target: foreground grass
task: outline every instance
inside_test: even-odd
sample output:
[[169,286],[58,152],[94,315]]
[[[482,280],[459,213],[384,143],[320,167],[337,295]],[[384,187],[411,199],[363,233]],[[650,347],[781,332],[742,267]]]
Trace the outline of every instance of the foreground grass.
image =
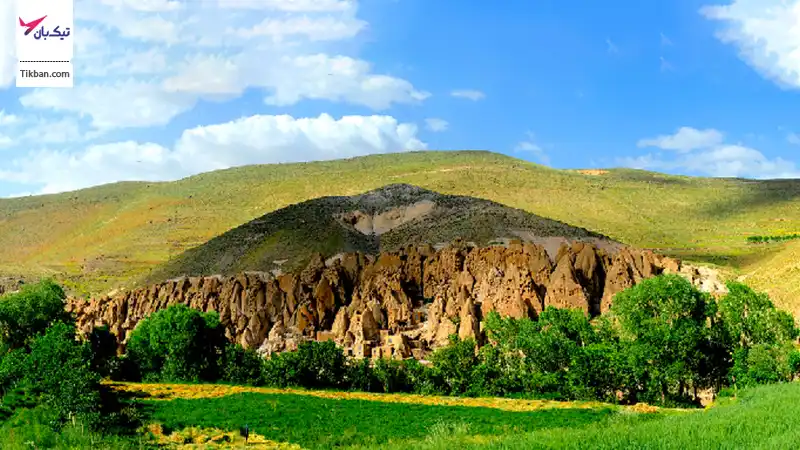
[[171,257],[254,218],[288,205],[323,195],[351,195],[392,183],[409,183],[447,194],[471,195],[495,201],[595,231],[636,246],[654,248],[671,255],[733,267],[743,274],[751,274],[755,288],[767,288],[780,306],[799,313],[792,291],[800,282],[800,271],[771,281],[760,275],[778,266],[765,265],[782,254],[785,244],[747,245],[746,238],[753,235],[780,235],[798,232],[800,181],[790,180],[758,181],[680,177],[633,170],[611,170],[592,174],[552,169],[488,152],[423,152],[386,155],[316,163],[251,166],[207,173],[171,183],[119,183],[63,194],[0,200],[0,273],[15,275],[63,275],[77,292],[105,292],[120,285],[128,285]]
[[94,449],[99,450],[139,450],[157,448],[149,442],[145,436],[126,436],[104,435],[91,432],[79,425],[74,426],[69,424],[59,431],[54,431],[49,425],[40,407],[34,409],[22,409],[17,412],[0,426],[0,449],[7,450],[53,449],[60,450]]
[[550,428],[579,428],[608,421],[623,411],[629,416],[643,420],[677,412],[641,405],[628,408],[594,402],[558,402],[542,400],[444,397],[412,395],[260,388],[217,385],[113,383],[115,389],[128,393],[138,393],[146,405],[147,418],[159,427],[158,436],[175,435],[185,436],[191,427],[238,430],[246,424],[266,442],[297,445],[309,449],[360,446],[372,448],[384,445],[421,445],[438,436],[460,436],[472,443],[485,443],[509,435],[518,436],[528,432]]
[[517,434],[548,428],[563,428],[580,427],[603,420],[613,413],[613,408],[592,409],[580,408],[552,408],[521,412],[512,412],[490,408],[415,404],[385,403],[365,400],[343,399],[337,400],[304,395],[281,394],[242,393],[218,398],[188,400],[184,399],[147,403],[148,416],[168,430],[182,429],[189,426],[214,427],[229,430],[236,430],[247,425],[256,433],[272,441],[293,443],[308,449],[321,449],[357,445],[371,447],[397,442],[424,439],[432,430],[445,424],[468,426],[471,432],[479,436],[498,436],[508,434]]
[[[737,398],[723,398],[706,410],[666,410],[648,407],[624,407],[566,402],[558,406],[551,403],[531,404],[524,400],[506,400],[520,403],[520,407],[488,407],[476,402],[455,406],[438,397],[407,396],[405,401],[381,401],[403,396],[309,391],[235,391],[233,387],[206,385],[166,385],[160,389],[152,385],[139,385],[147,424],[136,437],[104,437],[69,428],[60,434],[54,434],[33,415],[22,414],[0,427],[1,448],[88,448],[111,449],[178,448],[245,448],[239,430],[247,424],[251,431],[251,441],[246,448],[298,450],[335,448],[405,450],[413,448],[439,450],[458,448],[501,449],[795,449],[800,441],[800,383],[790,383],[743,390]],[[119,389],[132,392],[137,385],[127,384]],[[489,399],[451,399],[455,401]]]
[[667,415],[653,416],[648,420],[639,415],[617,414],[601,424],[572,428],[549,428],[514,436],[504,436],[485,442],[477,442],[465,432],[430,436],[425,442],[410,442],[405,445],[391,445],[380,447],[387,449],[425,448],[432,449],[467,448],[496,449],[728,449],[762,449],[766,450],[795,449],[800,441],[800,384],[788,384],[758,387],[744,392],[734,401],[723,401],[721,405],[692,414]]
[[151,401],[165,401],[179,399],[191,400],[196,399],[213,399],[238,394],[253,393],[275,395],[287,394],[314,397],[333,400],[361,400],[385,403],[415,404],[424,405],[491,408],[506,411],[534,411],[543,409],[566,408],[605,408],[609,405],[599,402],[566,402],[532,399],[451,397],[408,394],[394,394],[314,390],[291,388],[284,389],[214,384],[178,384],[112,382],[110,384],[115,390],[139,395]]

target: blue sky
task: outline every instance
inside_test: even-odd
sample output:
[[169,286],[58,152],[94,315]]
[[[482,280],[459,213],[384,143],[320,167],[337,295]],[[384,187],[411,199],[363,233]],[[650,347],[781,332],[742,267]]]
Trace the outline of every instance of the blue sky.
[[796,155],[800,142],[800,1],[745,0],[559,1],[554,0],[486,2],[467,0],[75,0],[75,89],[15,89],[13,40],[17,31],[13,2],[0,8],[0,197],[57,192],[122,180],[170,180],[203,171],[245,164],[327,159],[396,151],[430,149],[486,149],[561,168],[627,167],[703,176],[800,177]]

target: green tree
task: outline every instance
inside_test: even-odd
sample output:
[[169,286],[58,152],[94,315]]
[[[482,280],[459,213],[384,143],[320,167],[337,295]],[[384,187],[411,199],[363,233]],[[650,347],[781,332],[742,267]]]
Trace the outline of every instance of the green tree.
[[737,282],[727,282],[728,293],[719,300],[719,317],[730,346],[735,349],[746,348],[756,344],[774,344],[794,339],[799,335],[793,318],[789,313],[777,309],[766,294],[757,292],[743,283]]
[[793,376],[791,353],[795,352],[791,343],[799,335],[792,316],[788,313],[777,309],[766,294],[757,292],[741,282],[727,282],[728,293],[719,300],[719,308],[717,324],[718,333],[726,348],[728,357],[732,364],[729,374],[730,379],[736,387],[790,380]]
[[785,342],[783,343],[760,343],[737,349],[734,354],[734,366],[731,372],[731,377],[735,382],[735,387],[744,387],[765,384],[791,381],[793,376],[791,356],[793,352],[793,347],[791,343]]
[[71,419],[93,426],[100,424],[100,412],[101,405],[99,390],[100,375],[91,368],[92,355],[90,346],[86,343],[81,343],[76,340],[74,326],[59,322],[47,329],[45,333],[32,341],[29,352],[20,349],[3,359],[7,387],[3,399],[3,403],[14,408],[31,407],[36,404],[46,405],[54,426]]
[[6,295],[0,298],[0,346],[0,352],[4,353],[7,351],[29,346],[32,340],[44,333],[47,328],[56,322],[70,323],[74,320],[65,310],[65,294],[60,286],[49,280],[23,286],[19,292]]
[[92,352],[91,368],[104,377],[114,374],[118,369],[119,365],[119,360],[117,357],[117,350],[118,344],[115,336],[109,330],[108,326],[104,325],[99,327],[95,327],[89,335],[87,339]]
[[618,327],[623,351],[627,353],[627,367],[634,368],[633,379],[627,381],[634,397],[644,395],[647,401],[660,400],[663,405],[671,394],[685,400],[688,387],[702,379],[700,365],[708,356],[704,354],[709,335],[707,324],[710,312],[708,295],[699,291],[688,281],[678,275],[662,275],[643,280],[633,287],[616,294],[612,308],[613,319]]
[[225,346],[221,364],[220,362],[221,380],[235,384],[240,384],[258,386],[264,383],[262,371],[264,360],[254,349],[245,349],[239,345],[229,344]]
[[346,388],[348,376],[350,370],[347,359],[342,350],[333,341],[317,342],[312,340],[299,344],[297,351],[274,354],[264,362],[264,375],[266,384],[274,386],[299,386],[309,388]]
[[132,333],[126,351],[127,359],[139,373],[128,376],[153,381],[216,381],[219,377],[219,362],[225,343],[224,332],[216,313],[203,313],[184,305],[174,305],[153,314],[139,323]]
[[472,339],[460,340],[457,335],[451,335],[448,346],[438,349],[429,357],[433,365],[434,376],[441,381],[442,393],[446,395],[461,395],[469,392],[472,383],[473,369],[477,366],[479,361],[476,352],[476,342]]

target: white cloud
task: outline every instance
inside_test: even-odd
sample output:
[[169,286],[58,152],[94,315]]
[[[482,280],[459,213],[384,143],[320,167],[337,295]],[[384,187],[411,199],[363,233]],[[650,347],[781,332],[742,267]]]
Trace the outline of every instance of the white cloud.
[[250,59],[242,55],[231,59],[212,56],[202,56],[187,62],[176,76],[166,79],[162,90],[175,93],[206,94],[228,94],[239,95],[247,86],[258,86],[266,88],[273,93],[264,99],[267,104],[282,106],[292,105],[303,99],[330,100],[363,105],[376,110],[385,110],[395,103],[415,103],[425,100],[431,94],[418,91],[407,81],[389,76],[371,74],[370,63],[343,56],[332,57],[322,53],[313,55],[285,56],[265,67],[262,61]]
[[671,40],[662,32],[661,34],[660,32],[660,41],[662,46],[672,46],[673,44]]
[[314,41],[339,40],[354,37],[367,26],[366,22],[354,19],[343,21],[330,17],[312,19],[307,16],[303,16],[284,20],[273,18],[268,18],[249,28],[242,28],[231,31],[232,33],[245,38],[260,36],[269,36],[276,42],[280,42],[291,36],[304,36]]
[[422,150],[428,146],[417,138],[417,126],[407,123],[399,123],[391,116],[345,116],[337,120],[326,114],[311,118],[296,118],[286,115],[258,115],[220,124],[186,129],[171,149],[157,144],[129,141],[90,146],[81,152],[76,153],[42,150],[13,162],[12,170],[0,171],[0,180],[24,184],[43,186],[41,193],[53,193],[121,180],[145,180],[150,181],[171,180],[201,172],[248,164],[294,162],[345,158],[370,154]]
[[795,145],[800,145],[800,136],[796,133],[790,132],[787,136],[786,138],[788,143]]
[[16,18],[15,1],[6,1],[0,1],[0,89],[6,88],[15,83],[16,57],[16,44],[13,25]]
[[431,131],[436,132],[440,132],[445,131],[449,128],[449,123],[445,120],[438,118],[427,118],[425,120],[427,128]]
[[483,92],[476,90],[472,90],[467,89],[463,90],[455,90],[451,92],[451,96],[459,98],[463,98],[468,99],[473,101],[477,101],[485,98],[485,94]]
[[34,143],[35,145],[48,144],[78,143],[83,141],[90,135],[82,131],[79,122],[72,118],[64,118],[56,120],[50,120],[39,118],[27,117],[23,119],[18,116],[9,115],[0,110],[0,128],[3,128],[3,132],[0,136],[0,149],[4,151],[17,145],[27,148]]
[[681,127],[673,135],[661,135],[654,138],[643,139],[637,142],[637,147],[656,147],[666,150],[674,150],[680,152],[688,152],[693,150],[712,147],[720,144],[723,140],[723,134],[715,129],[710,129],[700,130],[689,127]]
[[[369,24],[357,17],[358,3],[354,0],[209,0],[193,3],[191,8],[176,0],[75,0],[76,22],[83,33],[76,33],[76,88],[68,90],[35,89],[22,95],[20,102],[27,108],[91,118],[90,125],[102,129],[166,125],[176,116],[194,107],[198,100],[232,100],[251,88],[263,93],[264,101],[270,105],[289,106],[306,99],[361,105],[377,111],[385,110],[396,104],[419,104],[431,94],[416,88],[407,80],[379,73],[368,62],[351,55],[339,54],[338,50],[351,47],[340,45],[359,35]],[[0,22],[0,38],[12,30],[13,20]],[[14,39],[0,40],[0,51],[13,46]],[[0,20],[6,7],[0,5]],[[0,83],[3,66],[0,58]]]
[[172,117],[191,108],[195,102],[195,98],[187,95],[165,92],[157,86],[146,82],[130,80],[109,84],[88,84],[78,85],[71,89],[36,89],[20,98],[21,104],[26,107],[51,109],[57,111],[91,116],[91,125],[100,129],[128,127],[147,127],[167,124]]
[[722,133],[714,129],[700,130],[682,126],[676,134],[669,136],[660,136],[654,139],[639,140],[639,147],[656,147],[666,150],[676,150],[675,157],[667,157],[663,155],[649,154],[631,158],[623,158],[619,160],[624,166],[641,169],[667,171],[679,170],[717,177],[736,177],[761,179],[778,178],[800,178],[800,170],[793,162],[780,158],[770,159],[757,149],[738,144],[724,144]]
[[355,8],[356,0],[217,0],[218,5],[223,8],[257,9],[258,10],[272,10],[288,12],[336,12],[347,11]]
[[5,110],[0,109],[0,127],[5,126],[11,125],[15,124],[19,122],[19,118],[15,115],[6,113]]
[[172,11],[180,9],[184,6],[180,1],[174,0],[100,0],[100,3],[118,8],[127,7],[138,11],[153,12],[159,12]]
[[737,47],[741,58],[765,77],[775,81],[779,85],[790,88],[800,88],[800,0],[735,0],[727,5],[704,6],[700,11],[706,18],[723,22],[726,26],[717,33],[717,37],[723,42]]
[[534,142],[534,137],[533,133],[527,132],[527,140],[521,141],[516,144],[513,151],[520,153],[530,153],[539,161],[543,164],[548,165],[550,164],[550,158],[540,146]]
[[[14,190],[49,193],[123,180],[169,180],[204,171],[246,164],[332,159],[378,153],[426,149],[426,144],[417,138],[417,125],[399,122],[384,111],[398,104],[415,105],[432,95],[402,78],[389,75],[354,54],[369,23],[359,17],[358,0],[160,0],[75,0],[75,63],[76,83],[74,89],[31,89],[18,92],[22,111],[0,112],[0,151],[0,181],[21,184]],[[266,106],[289,107],[306,99],[367,107],[377,115],[347,115],[337,120],[326,114],[310,118],[258,115],[226,123],[183,130],[165,127],[178,126],[174,118],[190,111],[201,102],[227,103],[245,94],[255,93]],[[15,2],[0,1],[0,90],[14,83]],[[165,130],[181,136],[172,146],[162,140]],[[235,106],[223,105],[220,112],[228,115]],[[426,122],[429,127],[447,128],[443,123]],[[188,121],[203,119],[187,116]]]

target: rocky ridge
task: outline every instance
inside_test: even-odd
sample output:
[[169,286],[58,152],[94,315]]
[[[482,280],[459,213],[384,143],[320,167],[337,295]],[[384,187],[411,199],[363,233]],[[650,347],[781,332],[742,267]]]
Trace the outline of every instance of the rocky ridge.
[[88,332],[95,326],[105,324],[118,339],[122,348],[138,322],[152,313],[177,303],[200,310],[218,312],[230,340],[263,353],[291,350],[304,340],[333,340],[355,357],[415,357],[422,360],[430,350],[446,344],[451,334],[482,340],[482,318],[491,311],[510,317],[534,317],[548,306],[577,308],[592,316],[608,310],[615,294],[645,278],[664,273],[679,273],[707,292],[721,292],[725,286],[677,260],[645,251],[624,247],[612,254],[589,243],[578,241],[562,246],[552,260],[541,245],[513,240],[508,246],[478,247],[459,242],[438,250],[429,245],[415,246],[374,256],[361,253],[346,253],[327,260],[317,254],[303,270],[276,276],[263,272],[246,272],[233,276],[185,277],[146,287],[89,300],[70,297],[67,309],[75,314],[81,331]]

